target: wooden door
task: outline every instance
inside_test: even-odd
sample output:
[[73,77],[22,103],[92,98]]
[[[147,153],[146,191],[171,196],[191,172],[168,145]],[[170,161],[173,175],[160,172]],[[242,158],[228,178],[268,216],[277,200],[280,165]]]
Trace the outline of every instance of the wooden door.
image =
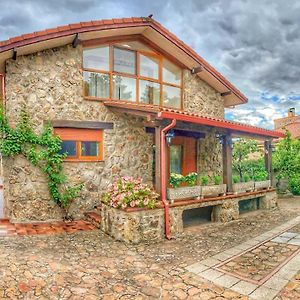
[[193,172],[197,172],[197,142],[196,138],[179,136],[174,138],[173,138],[171,143],[168,148],[168,174],[170,177],[170,173],[178,173],[183,175],[187,175],[189,173]]

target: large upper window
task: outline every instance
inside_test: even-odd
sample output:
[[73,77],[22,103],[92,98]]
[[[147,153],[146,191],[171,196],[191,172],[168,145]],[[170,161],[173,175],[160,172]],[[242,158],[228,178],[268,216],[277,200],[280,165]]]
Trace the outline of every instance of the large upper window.
[[94,129],[86,129],[64,128],[55,128],[55,132],[62,140],[61,148],[62,146],[61,153],[66,153],[67,157],[66,158],[67,161],[99,161],[103,159],[103,131]]
[[181,109],[182,105],[182,70],[176,65],[162,56],[138,41],[90,47],[83,49],[83,67],[84,89],[84,96],[93,99],[107,99],[128,101],[175,108]]

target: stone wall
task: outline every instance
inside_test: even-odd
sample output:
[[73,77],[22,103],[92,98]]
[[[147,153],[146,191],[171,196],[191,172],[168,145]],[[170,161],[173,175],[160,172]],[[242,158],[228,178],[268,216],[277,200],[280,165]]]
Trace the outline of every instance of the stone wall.
[[198,75],[192,75],[189,70],[184,70],[183,82],[184,88],[183,97],[184,109],[189,112],[198,114],[202,116],[212,117],[217,118],[224,118],[224,101],[219,92],[218,92],[201,79]]
[[[71,45],[52,49],[25,56],[18,56],[16,60],[7,60],[6,67],[6,112],[11,125],[16,125],[22,106],[26,108],[32,120],[33,127],[36,133],[40,133],[45,120],[81,120],[114,122],[114,129],[104,131],[104,162],[65,162],[65,169],[69,184],[84,182],[85,184],[80,198],[72,204],[70,211],[74,217],[81,217],[83,212],[90,209],[99,202],[100,195],[115,176],[126,175],[143,178],[146,183],[152,183],[153,150],[153,135],[145,133],[142,123],[142,119],[114,113],[105,107],[101,102],[84,100],[82,96],[81,45],[74,49]],[[16,221],[58,219],[62,218],[62,213],[52,201],[49,195],[46,182],[43,175],[23,158],[19,157],[15,159],[4,159],[6,214]],[[224,107],[222,98],[215,90],[204,82],[197,76],[191,75],[189,71],[184,71],[184,106],[187,111],[220,118],[224,118]],[[206,138],[199,143],[199,168],[202,173],[214,174],[221,171],[221,149],[214,132],[208,132]]]
[[[153,156],[152,151],[153,137],[146,133],[141,123],[143,119],[138,119],[131,116],[121,115],[113,113],[100,102],[83,100],[82,95],[82,77],[80,69],[81,61],[81,52],[80,47],[73,49],[69,46],[53,49],[26,56],[21,56],[15,60],[8,60],[6,65],[7,71],[6,79],[7,87],[7,116],[12,125],[16,125],[22,106],[25,106],[31,118],[35,132],[40,134],[44,120],[84,120],[114,122],[114,129],[104,131],[104,162],[83,162],[77,163],[65,162],[65,170],[70,184],[84,181],[85,185],[80,198],[75,201],[70,210],[74,217],[81,217],[83,212],[98,204],[100,195],[114,177],[121,175],[130,175],[136,177],[142,177],[146,183],[152,183],[152,172]],[[57,219],[61,218],[61,212],[50,199],[45,179],[38,169],[32,166],[22,157],[4,160],[6,209],[13,220],[23,221],[30,220],[36,220]]]
[[[129,243],[152,242],[158,241],[165,238],[164,208],[152,209],[138,209],[134,211],[128,212],[110,207],[106,205],[102,204],[100,211],[101,220],[97,227],[117,240]],[[175,238],[182,234],[184,230],[183,217],[183,211],[198,208],[212,206],[211,221],[226,223],[238,219],[240,215],[239,208],[239,201],[260,199],[260,209],[272,209],[276,207],[277,199],[277,195],[275,191],[263,191],[255,195],[246,195],[238,197],[234,196],[227,199],[208,200],[180,206],[170,206],[170,225],[171,237]]]

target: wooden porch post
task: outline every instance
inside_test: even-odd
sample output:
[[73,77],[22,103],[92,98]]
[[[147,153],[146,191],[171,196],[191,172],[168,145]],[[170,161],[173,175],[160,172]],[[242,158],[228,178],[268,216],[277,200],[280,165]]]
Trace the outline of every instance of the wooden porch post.
[[266,140],[264,143],[264,154],[265,164],[265,168],[268,173],[268,179],[271,180],[271,184],[272,186],[273,176],[272,159],[272,144],[270,140]]
[[161,128],[160,126],[156,126],[155,129],[155,188],[157,193],[160,193],[161,191],[161,144],[160,142]]
[[227,186],[227,192],[229,192],[229,193],[233,191],[232,188],[232,138],[230,134],[223,136],[222,150],[223,164],[223,183],[228,185]]

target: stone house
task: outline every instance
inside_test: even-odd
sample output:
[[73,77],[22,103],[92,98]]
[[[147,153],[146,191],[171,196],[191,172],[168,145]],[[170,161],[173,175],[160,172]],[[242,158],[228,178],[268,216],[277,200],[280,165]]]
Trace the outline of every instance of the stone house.
[[[277,132],[225,120],[224,108],[244,104],[248,99],[234,86],[192,49],[152,18],[144,17],[83,22],[23,35],[0,42],[1,99],[11,125],[16,125],[21,109],[25,106],[32,120],[35,132],[41,132],[44,123],[50,121],[63,142],[62,147],[68,154],[64,167],[71,183],[84,182],[84,188],[79,199],[72,204],[71,213],[76,217],[81,217],[83,213],[97,205],[101,194],[116,177],[126,175],[142,178],[159,192],[166,208],[165,193],[170,170],[185,173],[194,171],[211,176],[221,174],[229,192],[231,188],[231,139],[235,136],[249,136],[264,140],[268,146],[272,139],[279,136]],[[14,221],[61,219],[61,211],[50,199],[46,181],[42,174],[21,156],[13,159],[4,157],[4,215]],[[172,132],[171,144],[166,144],[165,135]]]
[[291,137],[295,139],[299,139],[300,137],[300,115],[296,115],[295,108],[289,108],[287,116],[282,118],[274,119],[274,129],[280,131],[285,132],[285,130],[287,130],[291,133]]

